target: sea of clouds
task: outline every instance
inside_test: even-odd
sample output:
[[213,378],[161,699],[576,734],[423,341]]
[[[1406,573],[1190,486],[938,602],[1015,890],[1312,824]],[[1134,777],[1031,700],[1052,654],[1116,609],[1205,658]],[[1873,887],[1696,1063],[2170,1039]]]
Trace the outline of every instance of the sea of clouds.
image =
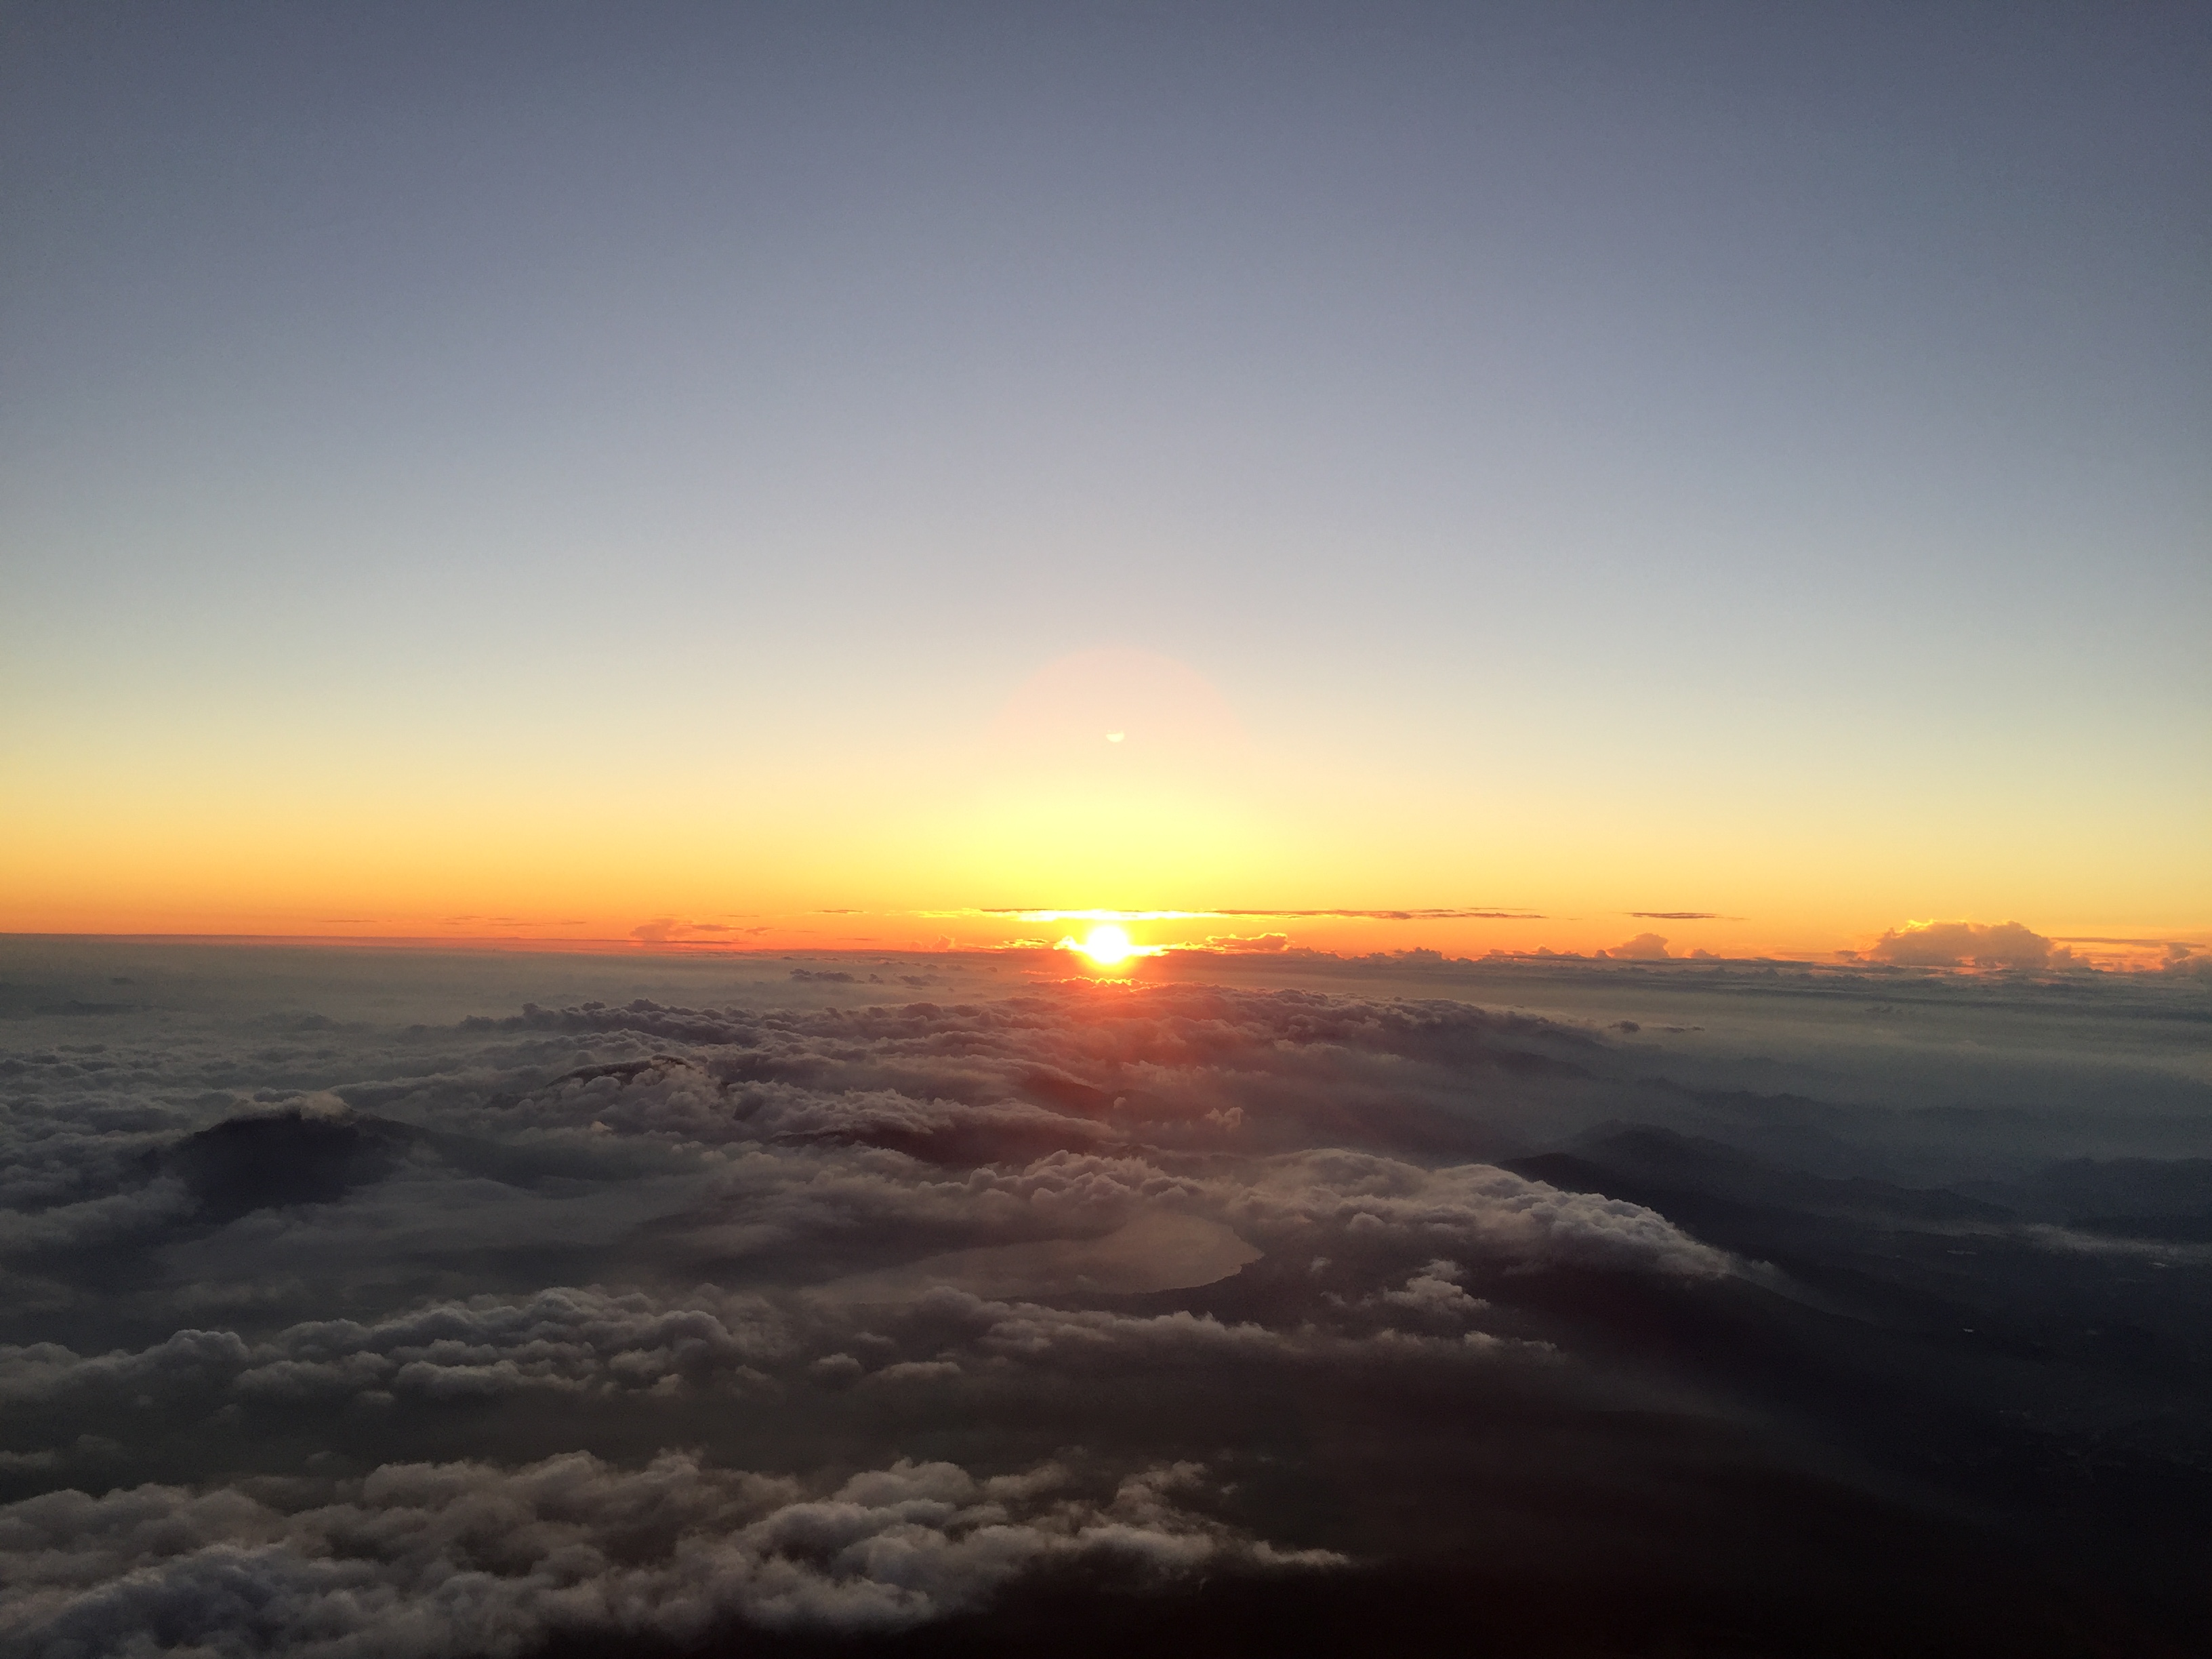
[[[1407,967],[1200,964],[1138,985],[1071,980],[1050,961],[538,958],[12,941],[0,977],[0,1644],[36,1655],[525,1655],[579,1642],[676,1652],[728,1639],[901,1641],[939,1628],[981,1651],[1025,1593],[1120,1610],[1208,1608],[1265,1584],[1278,1607],[1387,1607],[1409,1646],[1483,1627],[1576,1651],[1596,1594],[1640,1612],[1604,1638],[1631,1652],[1736,1607],[1708,1651],[1748,1650],[1802,1623],[1838,1571],[1954,1644],[2047,1625],[2038,1595],[2081,1596],[2155,1635],[2195,1613],[2074,1543],[2130,1515],[2184,1568],[2205,1536],[2169,1523],[2212,1490],[2204,1315],[2212,1279],[2212,1007],[2195,981],[1682,966]],[[2066,1553],[2081,1582],[2051,1589],[2036,1551]]]

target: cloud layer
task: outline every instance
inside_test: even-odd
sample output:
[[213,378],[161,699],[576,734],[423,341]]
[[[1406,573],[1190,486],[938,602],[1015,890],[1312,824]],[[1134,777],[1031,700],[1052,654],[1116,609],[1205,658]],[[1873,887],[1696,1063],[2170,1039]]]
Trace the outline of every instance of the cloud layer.
[[1132,1473],[1104,1497],[1069,1492],[1069,1471],[1054,1464],[979,1480],[952,1463],[902,1461],[811,1495],[796,1481],[713,1468],[683,1453],[665,1453],[632,1471],[575,1452],[506,1471],[476,1462],[394,1464],[312,1493],[138,1486],[96,1498],[61,1491],[0,1512],[0,1632],[29,1650],[89,1655],[185,1650],[216,1656],[281,1653],[330,1659],[403,1651],[428,1658],[514,1652],[562,1631],[696,1638],[738,1619],[773,1629],[797,1626],[850,1633],[895,1630],[979,1604],[1011,1578],[1043,1565],[1104,1561],[1140,1578],[1169,1579],[1224,1567],[1321,1569],[1341,1564],[1327,1551],[1282,1552],[1181,1506],[1179,1494],[1204,1482],[1204,1470],[1183,1464]]
[[[889,1629],[972,1606],[1030,1568],[1095,1555],[1158,1576],[1222,1566],[1316,1568],[1337,1555],[1204,1519],[1171,1497],[1205,1485],[1187,1455],[1160,1459],[1133,1424],[1101,1433],[1101,1391],[1188,1391],[1203,1404],[1285,1376],[1358,1389],[1382,1376],[1545,1374],[1559,1355],[1540,1334],[1492,1328],[1466,1275],[1558,1269],[1711,1281],[1739,1265],[1641,1205],[1530,1180],[1471,1154],[1488,1134],[1457,1103],[1467,1090],[1573,1091],[1601,1046],[1577,1027],[1468,1008],[1197,988],[1065,987],[993,1001],[783,1011],[590,1000],[397,1032],[309,1017],[169,1036],[167,1048],[19,1060],[0,1259],[39,1338],[0,1346],[13,1474],[34,1484],[121,1478],[102,1498],[58,1489],[0,1511],[13,1544],[3,1617],[52,1650],[126,1651],[158,1629],[210,1652],[512,1650],[571,1626],[695,1636],[721,1622]],[[854,1410],[957,1427],[1007,1406],[1060,1422],[1038,1449],[1089,1441],[1092,1496],[1068,1495],[1050,1459],[992,1474],[900,1459],[899,1435],[875,1432],[879,1472],[835,1480],[810,1467]],[[733,1409],[763,1427],[721,1450],[783,1454],[774,1476],[672,1450]],[[1244,1308],[1146,1305],[1145,1295],[1226,1276],[1255,1287]],[[495,1461],[434,1456],[463,1420]],[[647,1510],[659,1517],[650,1560],[623,1540]]]
[[[1840,1101],[1805,1091],[1841,1074],[1828,1038],[1779,1090],[1771,1059],[1704,1036],[1778,995],[1771,970],[1723,970],[1698,1001],[1551,1012],[1314,989],[1039,983],[978,992],[982,967],[830,959],[770,967],[758,1000],[635,994],[452,1006],[435,1022],[269,1006],[263,993],[155,981],[144,1004],[13,1023],[0,1080],[0,1632],[34,1654],[529,1654],[552,1645],[890,1636],[950,1620],[978,1641],[1030,1585],[1073,1584],[1087,1607],[1211,1607],[1255,1575],[1295,1598],[1434,1559],[1444,1586],[1519,1547],[1615,1595],[1621,1550],[1672,1539],[1671,1581],[1741,1596],[1762,1542],[1887,1499],[1834,1474],[1836,1451],[1743,1402],[1771,1389],[1809,1411],[1846,1375],[1856,1425],[1898,1384],[1863,1310],[1902,1216],[1997,1230],[2008,1247],[2100,1273],[2186,1238],[2201,1182],[2174,1162],[1996,1185],[2025,1145],[2081,1146],[2066,1120]],[[1634,962],[1599,970],[1529,967],[1523,995],[1636,986]],[[1929,1198],[1883,1172],[1972,1155],[1982,1185]],[[885,979],[939,981],[945,1001],[881,1002]],[[1929,976],[1924,1017],[1942,1014],[1960,977]],[[2172,1123],[2201,1123],[2202,1101],[2175,1083]],[[26,992],[45,1007],[98,1000],[67,986]],[[2157,1118],[2129,1131],[2143,1149],[2184,1132]],[[1836,1172],[1782,1174],[1755,1158],[1785,1155]],[[1803,988],[1832,1014],[1845,977]],[[2141,1070],[2128,1098],[2162,1098]]]

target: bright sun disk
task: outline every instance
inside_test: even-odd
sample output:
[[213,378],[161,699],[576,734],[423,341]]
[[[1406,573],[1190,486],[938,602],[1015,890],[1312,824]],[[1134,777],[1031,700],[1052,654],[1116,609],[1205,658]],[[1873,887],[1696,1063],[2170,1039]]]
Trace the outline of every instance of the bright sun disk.
[[1121,963],[1132,954],[1134,948],[1126,931],[1118,926],[1101,925],[1090,930],[1081,947],[1083,952],[1101,966],[1112,966]]

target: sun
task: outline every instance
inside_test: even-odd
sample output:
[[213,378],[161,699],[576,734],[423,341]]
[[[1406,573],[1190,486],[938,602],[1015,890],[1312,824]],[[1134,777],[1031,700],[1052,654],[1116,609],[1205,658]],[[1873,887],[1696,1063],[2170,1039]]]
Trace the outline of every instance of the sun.
[[1118,926],[1103,925],[1091,927],[1079,949],[1097,964],[1103,967],[1119,965],[1134,953],[1135,950],[1126,931]]

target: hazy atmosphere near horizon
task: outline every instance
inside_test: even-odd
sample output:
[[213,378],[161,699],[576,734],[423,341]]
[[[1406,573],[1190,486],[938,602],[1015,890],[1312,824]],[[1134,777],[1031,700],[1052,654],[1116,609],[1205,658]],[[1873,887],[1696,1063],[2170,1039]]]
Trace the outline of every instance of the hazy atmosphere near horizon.
[[56,4],[0,3],[0,1652],[43,1659],[899,1654],[2188,1655],[2212,1652],[2212,17],[2203,4]]

